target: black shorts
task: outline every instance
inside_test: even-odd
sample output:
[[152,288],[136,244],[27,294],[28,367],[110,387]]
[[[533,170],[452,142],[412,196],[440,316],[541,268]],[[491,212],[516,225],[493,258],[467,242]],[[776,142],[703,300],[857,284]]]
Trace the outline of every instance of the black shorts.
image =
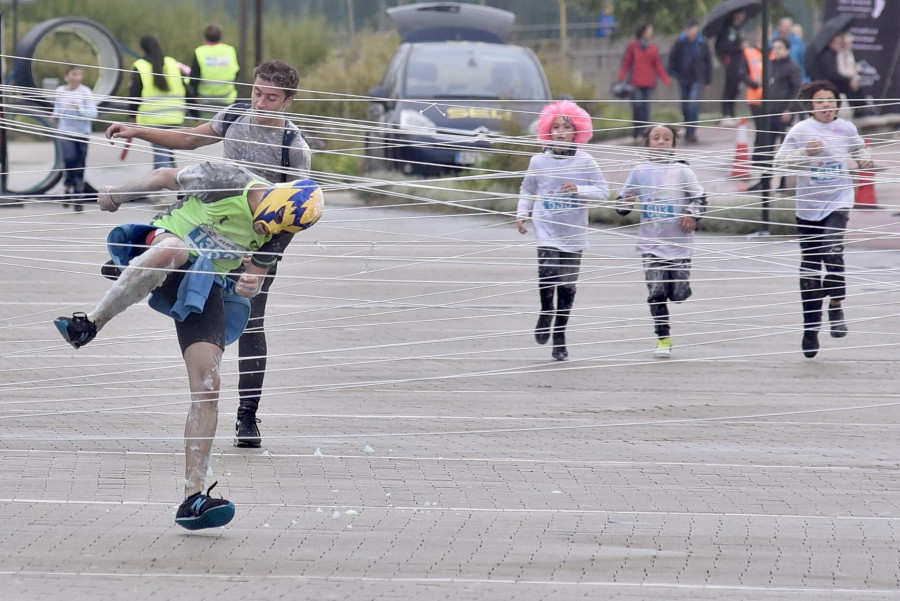
[[[214,282],[202,312],[189,314],[182,322],[175,320],[176,330],[180,347],[183,355],[188,347],[197,342],[207,342],[215,345],[224,351],[225,345],[226,322],[222,286]],[[180,266],[179,271],[170,273],[162,285],[155,289],[154,293],[163,297],[167,302],[174,303],[177,297],[178,289],[185,275],[184,271],[190,268],[190,263]]]

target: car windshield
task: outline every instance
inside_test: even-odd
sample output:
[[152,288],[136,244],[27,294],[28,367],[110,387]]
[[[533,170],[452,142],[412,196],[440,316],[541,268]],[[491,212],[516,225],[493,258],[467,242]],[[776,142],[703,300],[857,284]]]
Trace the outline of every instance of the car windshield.
[[436,43],[415,45],[409,56],[406,78],[406,97],[417,99],[460,98],[512,100],[546,100],[546,93],[542,78],[533,60],[520,47],[490,44]]

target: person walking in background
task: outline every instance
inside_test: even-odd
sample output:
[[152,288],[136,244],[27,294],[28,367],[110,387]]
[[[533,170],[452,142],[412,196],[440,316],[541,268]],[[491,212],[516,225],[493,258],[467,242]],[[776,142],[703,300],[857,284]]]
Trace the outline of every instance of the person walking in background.
[[712,62],[710,50],[700,30],[697,19],[689,19],[685,24],[685,28],[671,48],[668,61],[668,72],[678,80],[683,114],[685,122],[685,142],[697,143],[696,123],[699,119],[699,99],[703,91],[708,88],[712,78]]
[[[769,81],[767,105],[764,111],[767,115],[767,123],[765,127],[768,137],[766,144],[768,151],[768,156],[773,156],[775,151],[794,119],[794,115],[799,109],[795,100],[802,84],[802,77],[800,69],[793,61],[790,54],[791,42],[785,38],[777,38],[771,43],[772,58],[769,71]],[[778,189],[782,191],[787,189],[787,176],[783,174]],[[768,159],[766,164],[771,166],[772,160]]]
[[199,105],[200,110],[214,112],[235,102],[238,96],[238,90],[235,84],[240,72],[237,55],[235,48],[221,41],[223,33],[222,27],[217,24],[209,24],[204,30],[205,43],[195,49],[187,86],[188,95]]
[[522,235],[528,232],[525,223],[529,218],[533,220],[538,249],[538,288],[541,310],[534,333],[536,342],[543,345],[552,337],[553,343],[552,357],[560,362],[568,358],[565,332],[574,301],[582,254],[587,245],[588,221],[588,200],[608,200],[608,185],[595,159],[579,147],[591,139],[593,129],[591,119],[587,112],[573,102],[562,101],[545,106],[538,121],[538,137],[546,143],[543,152],[531,158],[527,173],[521,185],[517,211],[517,228]]
[[[138,125],[173,127],[181,126],[184,122],[186,106],[184,76],[187,72],[187,68],[173,58],[165,55],[157,39],[152,36],[144,36],[140,41],[143,57],[135,61],[128,94],[133,98],[140,99],[135,118]],[[175,167],[174,155],[170,149],[152,143],[154,168]]]
[[[751,160],[751,164],[758,168],[764,164],[761,152],[765,152],[768,138],[766,128],[768,121],[763,115],[762,99],[763,95],[763,54],[759,47],[751,45],[745,41],[740,69],[740,77],[746,88],[746,99],[753,123],[753,134]],[[761,33],[758,29],[756,33],[757,44],[761,42]],[[761,186],[761,181],[749,189],[758,190]]]
[[616,205],[619,215],[628,215],[637,201],[642,205],[641,219],[638,231],[637,251],[641,254],[648,292],[647,300],[658,340],[654,353],[655,358],[669,358],[674,345],[670,333],[668,301],[679,303],[688,299],[692,293],[689,281],[693,239],[697,223],[707,204],[705,193],[695,174],[685,162],[675,160],[676,130],[669,125],[656,125],[647,135],[645,143],[649,150],[649,161],[637,165],[630,173]]
[[634,38],[629,44],[626,49],[617,81],[621,82],[628,81],[635,88],[632,96],[633,130],[632,134],[635,141],[641,139],[650,120],[651,110],[650,100],[656,87],[658,78],[662,80],[666,86],[671,86],[671,80],[663,65],[657,45],[652,41],[653,33],[653,24],[645,23],[638,27]]
[[776,40],[780,38],[788,41],[789,59],[797,66],[800,71],[802,83],[808,81],[804,63],[805,59],[805,46],[802,36],[802,29],[799,25],[795,25],[792,17],[783,17],[779,22],[777,27],[773,33],[770,40],[770,48]]
[[64,185],[66,200],[74,202],[74,208],[77,212],[82,210],[83,195],[85,191],[84,173],[88,148],[88,139],[91,133],[92,121],[98,117],[98,110],[91,89],[83,84],[83,69],[79,66],[71,65],[66,68],[64,76],[65,84],[56,88],[54,108],[52,115],[61,133],[60,142],[64,165]]
[[848,220],[848,213],[854,202],[854,182],[850,175],[850,159],[854,159],[860,169],[871,169],[873,165],[869,151],[854,124],[838,117],[838,88],[827,80],[815,80],[802,86],[799,96],[810,116],[793,126],[788,132],[775,158],[776,166],[796,171],[796,218],[801,252],[800,285],[803,319],[802,351],[807,358],[815,358],[820,347],[818,336],[822,320],[822,305],[826,297],[830,298],[827,310],[831,337],[842,339],[848,332],[842,304],[846,296],[843,236]]
[[722,96],[722,106],[723,120],[721,125],[727,127],[736,127],[738,123],[735,117],[736,112],[735,101],[738,95],[741,78],[741,70],[743,61],[744,41],[741,34],[741,28],[746,20],[746,11],[736,11],[726,23],[716,39],[715,44],[715,52],[718,59],[725,68],[725,78]]

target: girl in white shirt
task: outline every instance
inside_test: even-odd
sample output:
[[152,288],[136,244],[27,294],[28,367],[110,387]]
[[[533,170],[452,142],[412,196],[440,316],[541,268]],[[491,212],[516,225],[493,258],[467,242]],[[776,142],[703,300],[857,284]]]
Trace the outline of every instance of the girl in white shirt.
[[605,201],[608,197],[608,185],[595,159],[579,147],[591,139],[593,128],[589,114],[573,102],[561,101],[543,107],[538,126],[538,138],[547,142],[543,152],[531,158],[527,173],[521,185],[517,213],[517,225],[520,233],[527,233],[526,220],[532,218],[538,245],[538,289],[542,308],[535,329],[535,339],[540,344],[546,344],[550,338],[552,325],[553,358],[562,361],[568,359],[565,332],[574,301],[582,254],[587,245],[588,221],[588,199]]
[[838,90],[830,81],[818,80],[802,85],[798,97],[807,102],[811,115],[791,128],[775,158],[776,167],[797,170],[796,218],[801,250],[800,283],[803,318],[802,350],[807,358],[815,357],[819,349],[818,334],[821,326],[823,298],[829,297],[828,313],[831,337],[838,338],[846,336],[847,330],[842,304],[846,293],[844,272],[843,239],[849,211],[855,201],[854,182],[850,175],[849,160],[853,158],[860,169],[870,169],[873,164],[869,153],[854,124],[838,117]]
[[682,302],[692,295],[689,280],[695,228],[700,217],[704,213],[707,203],[705,192],[691,168],[682,161],[675,160],[676,132],[670,125],[657,125],[650,129],[645,141],[650,153],[649,161],[637,165],[629,175],[617,205],[617,213],[627,215],[637,201],[641,203],[641,220],[638,230],[637,252],[641,255],[648,292],[647,300],[658,340],[653,354],[658,358],[669,358],[674,345],[670,333],[668,302]]

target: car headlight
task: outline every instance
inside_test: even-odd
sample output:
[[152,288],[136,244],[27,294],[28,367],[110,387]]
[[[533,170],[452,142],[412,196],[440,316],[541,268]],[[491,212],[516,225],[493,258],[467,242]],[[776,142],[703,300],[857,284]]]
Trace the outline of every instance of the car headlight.
[[409,109],[402,109],[399,115],[399,127],[409,133],[420,135],[435,135],[437,132],[437,128],[434,122],[417,110]]

